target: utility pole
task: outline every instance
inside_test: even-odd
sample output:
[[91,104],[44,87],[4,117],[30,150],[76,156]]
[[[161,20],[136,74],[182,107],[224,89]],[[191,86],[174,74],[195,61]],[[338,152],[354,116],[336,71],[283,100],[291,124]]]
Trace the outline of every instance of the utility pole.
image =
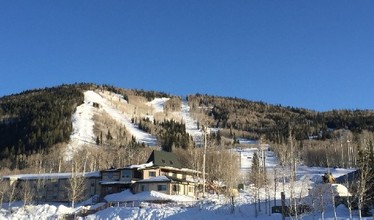
[[348,163],[348,168],[351,168],[352,166],[352,162],[351,158],[352,158],[350,145],[350,141],[351,140],[347,139],[347,149]]
[[202,130],[203,130],[204,139],[204,143],[203,160],[203,198],[205,198],[205,192],[206,184],[205,186],[206,180],[205,174],[206,172],[206,156],[207,140],[207,130],[206,125],[205,127],[204,125]]

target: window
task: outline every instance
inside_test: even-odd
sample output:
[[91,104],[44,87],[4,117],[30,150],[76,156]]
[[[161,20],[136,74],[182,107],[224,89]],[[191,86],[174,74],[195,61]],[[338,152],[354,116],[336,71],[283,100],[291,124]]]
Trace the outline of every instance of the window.
[[155,177],[156,176],[156,172],[154,171],[149,171],[149,176],[151,177]]
[[143,192],[144,191],[148,191],[148,186],[146,185],[141,185],[141,191]]
[[166,185],[157,185],[157,190],[160,191],[166,191],[167,189]]
[[165,161],[166,160],[162,159],[162,163],[165,163]]
[[132,178],[132,174],[131,170],[122,170],[122,178]]
[[108,179],[112,179],[113,178],[113,174],[114,173],[110,172],[108,174]]
[[188,189],[191,194],[194,190],[194,188],[190,186]]

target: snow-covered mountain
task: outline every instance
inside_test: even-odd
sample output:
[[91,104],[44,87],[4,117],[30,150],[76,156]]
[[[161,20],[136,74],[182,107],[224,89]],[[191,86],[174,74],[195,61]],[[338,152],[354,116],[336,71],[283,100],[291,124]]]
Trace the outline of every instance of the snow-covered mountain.
[[[139,143],[143,143],[148,146],[156,146],[158,143],[157,138],[153,135],[142,130],[131,120],[134,116],[130,113],[132,109],[137,108],[129,104],[122,95],[107,91],[97,91],[89,90],[84,92],[84,103],[83,103],[77,107],[75,112],[72,116],[72,123],[73,131],[70,137],[70,141],[67,148],[66,154],[66,158],[70,158],[73,153],[84,145],[92,146],[96,145],[96,139],[97,135],[94,134],[94,127],[95,123],[94,119],[94,115],[100,115],[105,114],[109,116],[119,124],[125,127],[126,131],[130,133]],[[170,114],[174,119],[178,120],[182,119],[186,126],[186,131],[192,136],[194,141],[201,142],[202,132],[197,127],[197,121],[191,117],[187,101],[183,101],[181,110]],[[155,114],[164,112],[164,103],[170,99],[163,96],[163,98],[156,98],[149,102],[143,103],[151,108],[151,111],[147,112],[147,114],[138,113],[137,117],[147,118],[152,121],[154,120]]]

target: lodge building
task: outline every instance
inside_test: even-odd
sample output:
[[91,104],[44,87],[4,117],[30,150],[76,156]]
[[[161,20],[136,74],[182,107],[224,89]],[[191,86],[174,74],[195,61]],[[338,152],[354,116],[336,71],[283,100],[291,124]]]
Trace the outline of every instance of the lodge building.
[[[78,200],[83,201],[98,195],[97,200],[103,200],[106,195],[120,192],[124,190],[128,189],[134,194],[146,191],[158,191],[170,195],[184,195],[193,197],[197,197],[197,187],[199,184],[199,176],[201,172],[183,167],[177,158],[173,153],[161,151],[153,151],[146,163],[138,165],[132,165],[121,168],[113,168],[96,172],[82,173],[77,175],[82,179],[83,191],[82,195]],[[19,192],[27,183],[30,188],[34,189],[35,199],[41,202],[69,202],[70,198],[69,194],[71,190],[70,186],[70,181],[73,177],[72,173],[50,173],[48,174],[28,174],[4,176],[2,180],[7,182],[10,187],[15,187]]]

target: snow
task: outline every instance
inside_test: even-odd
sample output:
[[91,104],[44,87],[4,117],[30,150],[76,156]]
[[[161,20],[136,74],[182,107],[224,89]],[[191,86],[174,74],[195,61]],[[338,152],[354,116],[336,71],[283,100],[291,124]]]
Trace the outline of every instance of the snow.
[[111,194],[104,197],[105,200],[109,202],[119,202],[140,201],[162,201],[162,200],[166,201],[187,202],[195,201],[194,198],[188,196],[182,195],[168,195],[160,192],[154,191],[145,191],[140,193],[134,194],[128,190],[126,190],[119,193]]
[[[190,108],[187,101],[183,99],[182,104],[181,111],[174,114],[178,117],[181,117],[186,127],[186,132],[190,135],[191,135],[194,141],[197,145],[202,145],[203,140],[202,139],[202,131],[197,128],[197,120],[193,119],[190,114]],[[149,105],[153,107],[155,113],[159,112],[163,112],[163,109],[165,102],[169,100],[169,98],[156,98],[150,102],[146,103]],[[153,116],[147,116],[148,118],[153,119]]]
[[[2,178],[7,179],[20,179],[24,180],[41,179],[53,179],[70,178],[72,174],[70,173],[46,173],[44,174],[25,174],[13,175],[5,176]],[[88,172],[86,173],[82,173],[80,174],[86,177],[100,177],[100,172]]]
[[[279,220],[282,218],[280,214],[267,214],[264,209],[259,213],[257,218],[255,218],[254,211],[254,204],[241,203],[242,200],[246,202],[245,195],[242,195],[236,199],[235,207],[233,214],[231,211],[231,207],[225,198],[220,198],[215,202],[210,202],[206,200],[199,202],[192,206],[174,206],[166,204],[160,205],[154,205],[146,206],[146,203],[141,207],[110,207],[83,218],[88,220],[105,219],[116,219],[120,220],[125,219],[133,220],[140,219],[150,219],[154,220],[165,219],[213,219],[217,220],[232,219],[244,220],[245,219],[272,220],[271,219]],[[57,219],[61,219],[64,214],[70,213],[75,210],[62,205],[58,206],[50,205],[38,205],[34,206],[27,206],[24,208],[14,209],[12,213],[11,213],[4,209],[1,210],[0,215],[0,219]],[[336,209],[338,219],[349,219],[349,210],[343,205],[339,205]],[[311,219],[321,219],[321,212],[315,212],[302,216],[302,219],[308,220]],[[326,220],[330,220],[334,219],[333,209],[330,207],[326,209],[324,215]],[[358,215],[357,212],[353,212],[353,219],[358,219]],[[371,217],[364,217],[365,220],[374,219]],[[286,217],[287,220],[292,218]]]
[[93,131],[94,123],[92,119],[96,109],[93,106],[93,102],[98,102],[99,98],[97,94],[92,91],[85,91],[84,94],[84,103],[78,106],[75,112],[72,116],[72,126],[73,130],[70,139],[66,153],[66,159],[70,159],[76,150],[80,148],[82,145],[89,144],[94,144],[95,142],[94,132]]
[[137,165],[130,165],[126,168],[130,168],[143,169],[148,167],[152,167],[153,165],[153,161],[151,161],[151,162],[143,164]]
[[153,177],[146,179],[137,181],[138,183],[151,182],[170,182],[170,179],[168,177],[164,176],[155,176],[157,177]]
[[154,108],[155,112],[163,112],[163,110],[165,102],[169,100],[171,98],[167,98],[163,97],[164,98],[156,98],[150,102],[148,102],[148,105],[152,106]]
[[[93,117],[95,113],[99,113],[101,111],[108,113],[111,117],[119,123],[126,127],[127,131],[136,138],[137,142],[144,143],[150,146],[154,146],[157,144],[157,140],[154,136],[139,129],[135,124],[131,123],[131,116],[127,115],[118,109],[109,99],[107,95],[101,94],[91,90],[84,92],[84,103],[78,106],[75,113],[72,116],[72,123],[73,131],[70,137],[70,141],[66,153],[65,153],[67,160],[71,158],[74,153],[84,145],[95,145],[96,138],[93,131],[94,125]],[[121,104],[126,105],[127,101],[121,95],[110,93],[109,97],[112,96],[117,97]],[[94,107],[93,104],[94,103],[100,104],[98,108]],[[156,106],[160,105],[156,103]]]
[[181,115],[186,127],[186,132],[190,135],[191,135],[194,141],[197,145],[202,145],[203,142],[202,137],[202,131],[198,129],[197,124],[197,120],[195,120],[191,117],[190,112],[190,108],[187,101],[183,99],[182,104]]
[[[252,159],[255,152],[258,156],[260,161],[260,165],[264,164],[263,163],[262,160],[261,151],[257,148],[234,148],[230,150],[232,151],[231,152],[238,154],[239,158],[240,164],[241,169],[245,170],[250,168],[252,163]],[[269,146],[267,145],[262,148],[265,156],[265,166],[268,168],[272,168],[276,166],[277,166],[278,162],[273,151],[269,151]]]
[[259,143],[255,140],[243,138],[238,138],[239,144],[248,144],[246,145],[253,144],[251,145],[256,144]]
[[74,210],[71,208],[69,208],[63,205],[52,205],[44,204],[42,205],[28,205],[21,208],[14,208],[13,207],[12,212],[10,212],[4,209],[1,210],[0,215],[0,219],[15,219],[19,220],[40,219],[58,219],[65,214],[71,213]]
[[[88,216],[84,219],[195,219],[213,219],[218,220],[229,219],[257,219],[261,220],[274,219],[281,219],[281,214],[270,214],[267,212],[265,199],[268,199],[265,188],[260,190],[261,205],[261,210],[256,218],[255,213],[255,206],[254,187],[249,187],[248,189],[239,191],[239,196],[234,198],[235,206],[233,210],[230,202],[230,198],[220,195],[208,194],[206,198],[197,200],[188,196],[176,195],[167,195],[163,193],[154,191],[150,191],[134,194],[128,190],[118,193],[105,196],[105,201],[112,202],[115,207],[109,207]],[[334,215],[331,198],[331,192],[343,196],[348,193],[346,188],[339,184],[319,184],[323,174],[328,171],[326,167],[315,167],[299,166],[297,169],[297,180],[293,186],[286,180],[283,187],[287,198],[290,194],[290,190],[294,190],[296,197],[304,198],[302,203],[310,202],[310,198],[306,195],[316,192],[323,195],[325,205],[323,214],[325,219],[334,219]],[[8,204],[3,204],[3,208],[0,212],[0,219],[61,219],[63,215],[82,209],[93,209],[103,206],[103,203],[77,207],[77,209],[73,209],[63,205],[54,205],[50,204],[27,206],[23,207],[20,203],[8,211]],[[313,199],[315,211],[302,216],[302,219],[321,219],[322,215],[318,205],[318,199]],[[338,205],[336,209],[338,219],[349,219],[349,211],[344,205]],[[352,171],[352,169],[344,169],[337,168],[329,170],[335,178]],[[280,190],[282,187],[282,183],[278,182],[278,190],[276,195],[277,205],[280,205]],[[152,201],[171,201],[171,203],[160,204],[148,203]],[[274,190],[272,186],[269,189],[272,201],[274,194]],[[353,213],[353,219],[358,219],[358,214],[356,210]],[[134,201],[135,207],[129,207]],[[365,217],[366,220],[372,219],[372,217]],[[127,203],[127,207],[123,206]],[[282,176],[281,172],[278,175]],[[162,179],[165,177],[158,177]]]
[[[232,210],[230,198],[220,195],[214,195],[208,194],[206,198],[195,199],[184,195],[168,195],[160,192],[150,191],[134,194],[128,190],[118,193],[107,195],[104,199],[109,202],[117,203],[120,207],[109,207],[86,217],[85,219],[213,219],[217,220],[226,219],[255,219],[255,203],[254,190],[257,190],[252,186],[247,186],[246,190],[239,192],[239,196],[234,198],[235,206]],[[280,190],[283,189],[288,199],[291,191],[305,202],[310,202],[310,195],[317,193],[322,194],[324,198],[325,210],[323,215],[325,219],[334,219],[334,215],[331,198],[331,194],[344,196],[350,193],[342,184],[321,184],[323,173],[330,172],[335,178],[355,170],[350,169],[298,166],[296,172],[296,182],[292,185],[289,180],[290,171],[279,166],[276,156],[264,146],[265,164],[270,176],[277,172],[276,181],[278,189],[276,194],[273,186],[268,188],[268,195],[265,189],[260,189],[261,210],[258,214],[257,219],[261,220],[282,218],[280,214],[269,214],[266,210],[265,200],[270,193],[276,200],[276,204],[280,206]],[[71,157],[75,150],[86,144],[95,145],[95,136],[93,132],[94,123],[91,117],[103,110],[124,126],[135,137],[138,142],[143,142],[149,145],[155,145],[157,141],[155,137],[138,129],[136,125],[131,123],[131,116],[127,115],[121,111],[109,100],[108,96],[94,91],[85,91],[84,96],[84,103],[77,107],[76,111],[72,116],[73,130],[66,154],[67,157]],[[65,214],[69,214],[75,211],[84,209],[93,210],[100,207],[105,207],[105,203],[89,204],[92,202],[83,202],[75,209],[59,204],[43,204],[23,206],[21,202],[14,202],[9,210],[9,204],[4,203],[0,212],[0,220],[5,219],[61,219]],[[202,133],[197,127],[197,121],[191,117],[187,101],[182,101],[182,110],[178,112],[186,125],[186,129],[197,144],[202,143]],[[245,176],[251,166],[253,153],[257,151],[261,161],[261,154],[257,148],[236,148],[231,151],[240,156],[241,172]],[[4,178],[34,179],[39,178],[66,178],[72,175],[68,173],[50,174],[27,174],[8,176]],[[154,112],[162,112],[164,104],[169,98],[157,98],[147,103],[154,108]],[[338,219],[349,219],[350,212],[344,205],[338,205],[336,209]],[[313,213],[303,214],[302,219],[322,219],[320,210],[316,209]],[[125,207],[119,205],[124,202],[136,202],[140,203],[142,207]],[[122,106],[126,106],[127,102],[121,95],[110,93],[110,96],[116,97]],[[168,177],[162,176],[149,179],[143,181],[169,181]],[[154,165],[151,163],[135,165],[128,167],[142,169]],[[254,144],[251,140],[239,139],[241,144]],[[172,201],[171,203],[159,204],[148,203],[152,201]],[[353,214],[353,219],[359,219],[356,210]],[[98,171],[84,175],[99,175]],[[92,107],[94,102],[99,104],[99,108]],[[371,216],[363,219],[373,219]]]

